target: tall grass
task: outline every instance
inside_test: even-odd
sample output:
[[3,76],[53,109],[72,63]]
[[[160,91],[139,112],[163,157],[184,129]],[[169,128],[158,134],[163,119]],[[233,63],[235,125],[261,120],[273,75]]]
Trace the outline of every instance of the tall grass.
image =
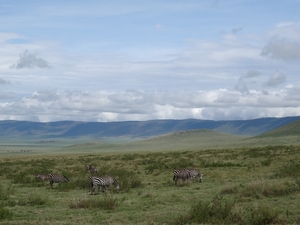
[[5,208],[1,203],[0,205],[0,221],[3,220],[7,220],[12,219],[13,215],[13,214],[10,210]]
[[280,213],[276,210],[275,210],[263,205],[253,206],[253,205],[240,208],[237,208],[235,200],[222,199],[224,198],[217,196],[210,201],[201,201],[196,202],[186,214],[180,216],[170,223],[175,225],[196,224],[222,224],[259,225],[273,224],[282,223],[283,221],[280,217]]
[[81,198],[73,199],[69,206],[72,209],[78,209],[82,208],[93,209],[93,208],[107,210],[113,210],[117,208],[122,202],[124,200],[121,200],[115,197],[105,194],[104,197],[92,198]]
[[254,198],[271,197],[276,197],[285,195],[289,195],[294,193],[298,193],[300,190],[300,188],[298,183],[295,179],[294,181],[290,180],[275,180],[271,179],[273,180],[258,180],[254,181],[244,184],[236,185],[232,185],[223,187],[220,191],[220,194],[224,195],[227,194],[237,194],[241,197],[250,197]]

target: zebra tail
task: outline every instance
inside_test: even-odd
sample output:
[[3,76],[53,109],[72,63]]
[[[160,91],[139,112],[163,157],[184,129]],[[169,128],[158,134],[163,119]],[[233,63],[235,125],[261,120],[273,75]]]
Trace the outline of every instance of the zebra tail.
[[68,178],[65,176],[63,176],[67,182],[70,182]]
[[173,182],[174,181],[176,176],[174,174],[173,178]]

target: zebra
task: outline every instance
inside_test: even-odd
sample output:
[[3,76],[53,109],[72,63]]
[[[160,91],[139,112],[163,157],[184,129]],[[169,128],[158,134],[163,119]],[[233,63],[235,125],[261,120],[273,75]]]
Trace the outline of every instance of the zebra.
[[50,183],[50,186],[51,190],[53,187],[53,183],[60,183],[58,184],[62,183],[69,182],[69,180],[66,176],[58,174],[48,174]]
[[98,174],[98,168],[94,167],[90,166],[92,165],[87,165],[86,171],[89,170],[92,176],[93,173]]
[[36,174],[35,178],[37,179],[41,179],[43,183],[43,185],[45,180],[49,180],[49,175],[47,174],[38,174],[40,173]]
[[96,186],[98,186],[98,191],[99,193],[99,188],[101,185],[102,192],[105,192],[106,188],[112,185],[114,185],[117,190],[120,188],[119,183],[113,177],[109,176],[91,176],[93,177],[89,177],[90,187],[91,194],[93,194],[95,190]]
[[197,177],[198,175],[199,179],[199,182],[202,182],[203,174],[198,170],[194,168],[188,168],[187,169],[190,173],[191,177],[190,178],[192,182],[196,176]]
[[191,176],[190,171],[184,168],[182,169],[178,169],[174,170],[173,182],[174,181],[175,181],[175,185],[177,185],[177,181],[178,179],[182,179],[183,183],[186,180],[191,180]]

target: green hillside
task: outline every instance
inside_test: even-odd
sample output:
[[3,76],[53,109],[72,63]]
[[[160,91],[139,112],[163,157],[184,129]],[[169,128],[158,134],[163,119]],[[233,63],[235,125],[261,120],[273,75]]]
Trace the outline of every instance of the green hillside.
[[22,140],[10,140],[2,141],[0,147],[0,153],[9,154],[26,152],[26,154],[57,154],[80,153],[94,153],[125,152],[138,152],[161,151],[184,150],[195,150],[231,148],[252,147],[258,147],[280,145],[291,145],[300,143],[300,120],[299,120],[271,131],[255,137],[242,136],[219,132],[207,129],[189,130],[185,130],[162,135],[146,139],[124,139],[116,138],[92,140],[86,139],[57,139],[41,141],[37,141],[32,139]]
[[136,142],[127,144],[129,146],[135,147],[143,146],[149,150],[159,149],[164,150],[176,150],[183,149],[188,150],[188,149],[211,148],[218,148],[222,146],[226,143],[236,142],[245,138],[242,136],[227,134],[210,130],[202,129],[200,130],[189,130],[172,133]]
[[300,135],[300,120],[297,121],[293,122],[292,122],[286,125],[282,126],[278,128],[262,134],[255,137],[258,137],[256,138],[274,137],[294,136]]
[[200,130],[188,130],[184,131],[176,132],[147,139],[134,141],[125,143],[106,143],[101,142],[97,143],[97,142],[81,144],[63,148],[62,151],[67,152],[73,151],[74,152],[133,152],[156,151],[185,150],[203,149],[216,148],[222,148],[225,146],[230,146],[234,143],[240,143],[246,137],[242,136],[232,135],[204,129]]
[[[64,148],[58,151],[67,152],[75,152],[79,153],[88,152],[94,153],[99,152],[138,152],[161,151],[184,150],[193,150],[216,149],[250,147],[258,147],[278,145],[285,145],[300,144],[300,136],[295,134],[299,122],[289,125],[290,129],[276,129],[277,136],[267,134],[254,137],[241,136],[228,134],[205,129],[180,131],[143,140],[138,140],[126,143],[114,142],[107,143],[101,142],[85,143]],[[288,136],[289,132],[293,135]]]

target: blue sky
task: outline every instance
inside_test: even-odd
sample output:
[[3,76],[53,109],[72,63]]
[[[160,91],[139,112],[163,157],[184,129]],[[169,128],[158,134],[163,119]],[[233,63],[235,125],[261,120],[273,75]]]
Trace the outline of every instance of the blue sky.
[[211,0],[199,1],[195,0],[177,1],[164,0],[156,1],[54,1],[27,1],[1,0],[0,5],[0,120],[27,120],[44,122],[66,120],[91,121],[113,121],[191,118],[217,120],[234,120],[270,117],[300,116],[300,25],[300,0],[272,1],[244,0]]

